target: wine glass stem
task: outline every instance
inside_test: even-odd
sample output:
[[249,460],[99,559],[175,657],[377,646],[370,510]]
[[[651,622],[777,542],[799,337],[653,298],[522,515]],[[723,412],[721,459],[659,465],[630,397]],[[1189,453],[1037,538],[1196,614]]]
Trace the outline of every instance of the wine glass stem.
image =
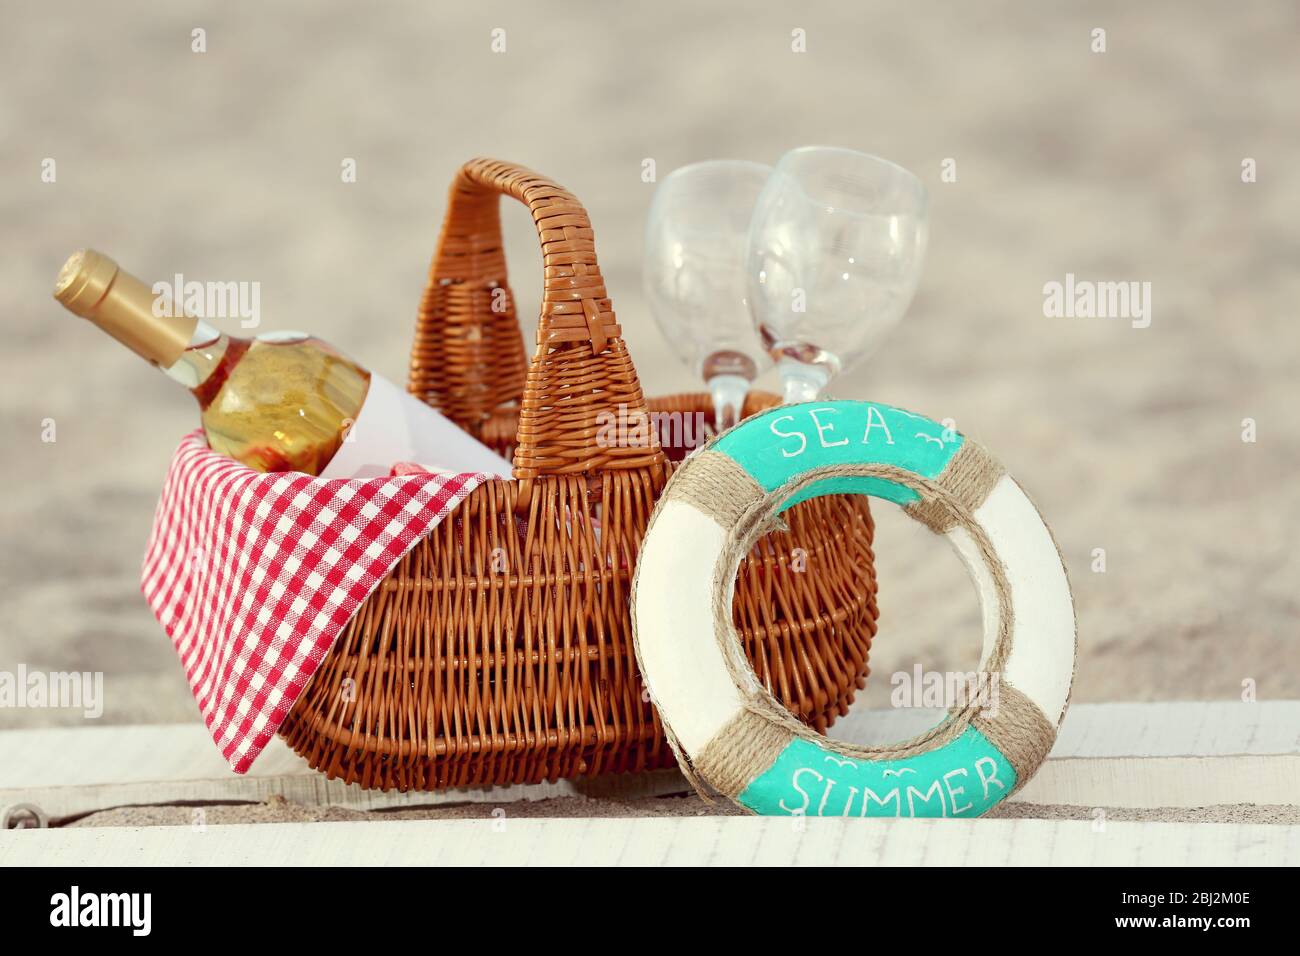
[[782,378],[784,391],[784,403],[791,404],[817,400],[830,377],[825,366],[808,364],[789,359],[782,359],[779,363],[779,370]]
[[743,406],[751,383],[743,376],[731,374],[718,374],[708,379],[707,386],[711,396],[715,413],[716,428],[720,432],[737,424],[741,418]]

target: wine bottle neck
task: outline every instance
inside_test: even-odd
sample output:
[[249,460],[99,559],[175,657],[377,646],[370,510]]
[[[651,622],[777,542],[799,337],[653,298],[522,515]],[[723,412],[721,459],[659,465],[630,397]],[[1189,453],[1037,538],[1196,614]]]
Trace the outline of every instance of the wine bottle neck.
[[218,334],[195,317],[183,314],[173,315],[142,281],[120,269],[112,259],[92,250],[82,250],[70,257],[60,272],[54,292],[55,298],[75,314],[88,319],[151,363],[169,371],[195,343],[219,338]]
[[[235,358],[230,353],[232,342],[243,343],[243,339],[233,339],[202,320],[196,320],[193,334],[189,345],[170,366],[158,365],[166,375],[197,394],[228,358]],[[200,398],[201,404],[207,404]]]

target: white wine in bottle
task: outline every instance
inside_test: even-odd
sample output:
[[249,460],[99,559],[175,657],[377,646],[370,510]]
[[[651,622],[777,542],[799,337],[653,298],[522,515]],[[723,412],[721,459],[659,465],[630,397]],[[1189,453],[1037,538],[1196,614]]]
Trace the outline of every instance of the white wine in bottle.
[[510,464],[419,400],[312,336],[295,332],[270,333],[250,339],[227,336],[195,316],[162,314],[152,289],[97,251],[74,252],[60,271],[53,296],[73,313],[88,319],[191,391],[199,405],[202,425],[211,448],[261,472],[297,471],[329,477],[373,477],[388,474],[392,463],[410,461],[452,472],[486,472],[508,478]]

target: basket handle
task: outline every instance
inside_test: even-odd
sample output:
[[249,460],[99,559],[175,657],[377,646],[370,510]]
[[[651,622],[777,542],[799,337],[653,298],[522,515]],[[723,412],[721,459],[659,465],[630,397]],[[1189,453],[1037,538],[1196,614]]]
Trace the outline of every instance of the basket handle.
[[[624,343],[598,264],[589,216],[577,198],[556,183],[516,164],[477,158],[463,165],[451,188],[447,214],[422,303],[413,355],[409,390],[442,408],[474,434],[497,406],[518,396],[520,409],[513,474],[521,483],[521,504],[529,499],[532,479],[542,476],[667,466],[649,419],[639,380]],[[543,255],[544,283],[535,350],[519,391],[522,357],[512,370],[507,338],[519,339],[506,278],[498,196],[507,195],[527,205],[537,229]],[[457,369],[445,366],[468,364],[478,367],[456,382]],[[600,439],[614,423],[614,441]]]

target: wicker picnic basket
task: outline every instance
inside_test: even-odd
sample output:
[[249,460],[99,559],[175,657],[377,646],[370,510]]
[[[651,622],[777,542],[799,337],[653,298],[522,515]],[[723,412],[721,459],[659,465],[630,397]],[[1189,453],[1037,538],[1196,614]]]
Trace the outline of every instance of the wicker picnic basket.
[[[480,785],[533,783],[567,777],[672,766],[674,761],[636,667],[628,603],[634,561],[656,497],[684,450],[649,441],[597,441],[600,425],[653,412],[710,413],[706,395],[680,395],[646,403],[606,292],[586,211],[571,192],[514,164],[482,159],[465,164],[456,178],[417,322],[408,389],[513,461],[514,478],[482,484],[400,562],[352,619],[279,730],[291,747],[326,775],[372,788],[429,790]],[[758,675],[790,710],[820,731],[843,713],[865,680],[877,613],[870,513],[864,496],[830,496],[799,503],[785,515],[789,531],[775,531],[760,542],[738,572],[734,610],[736,625]],[[545,283],[535,353],[527,363],[506,275],[499,211],[501,194],[520,200],[531,212],[543,249]],[[746,412],[775,403],[774,395],[754,395]]]

